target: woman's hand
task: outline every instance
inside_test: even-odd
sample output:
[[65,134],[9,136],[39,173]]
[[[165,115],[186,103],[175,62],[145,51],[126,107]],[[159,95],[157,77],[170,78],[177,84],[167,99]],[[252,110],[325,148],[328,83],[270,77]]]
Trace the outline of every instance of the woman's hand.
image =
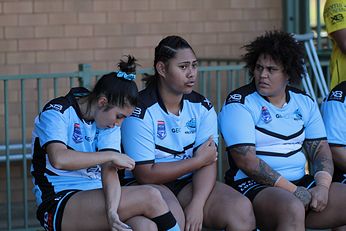
[[111,230],[112,231],[132,231],[132,228],[126,224],[120,221],[119,217],[117,213],[113,211],[108,211],[107,216],[108,216],[108,220]]
[[185,216],[185,231],[200,231],[202,230],[203,220],[203,207],[200,206],[196,203],[191,202],[191,203],[186,206],[184,210]]
[[313,211],[318,212],[319,212],[323,211],[326,207],[328,202],[328,198],[329,190],[328,188],[322,185],[318,185],[310,189],[309,190],[312,196],[312,201],[311,199],[310,207]]
[[217,157],[218,155],[216,146],[213,140],[213,138],[212,136],[198,148],[195,153],[195,157],[199,159],[201,162],[203,167],[214,163],[217,159]]
[[135,161],[131,158],[128,156],[124,154],[118,153],[113,153],[114,156],[112,161],[112,165],[118,169],[124,169],[133,170],[135,166]]

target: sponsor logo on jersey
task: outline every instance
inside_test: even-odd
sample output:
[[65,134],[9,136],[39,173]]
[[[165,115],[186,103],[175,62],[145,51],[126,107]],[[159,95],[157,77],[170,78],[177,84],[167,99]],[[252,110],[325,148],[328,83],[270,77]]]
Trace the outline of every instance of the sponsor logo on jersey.
[[232,96],[231,94],[227,100],[227,104],[228,103],[240,102],[242,97],[242,95],[238,94],[232,94]]
[[132,111],[132,116],[137,117],[139,117],[141,114],[141,110],[142,112],[141,108],[137,107],[136,106],[133,112]]
[[49,104],[49,106],[45,109],[47,110],[54,109],[52,110],[61,111],[63,107],[63,106],[59,104]]
[[93,137],[86,136],[84,137],[86,141],[91,142],[93,141]]
[[337,90],[336,91],[332,91],[328,99],[329,100],[342,101],[343,97],[343,91]]
[[90,178],[95,179],[96,179],[100,178],[101,170],[99,166],[98,165],[96,166],[90,167],[86,169],[87,174]]
[[195,133],[196,131],[196,118],[193,118],[191,119],[187,122],[185,126],[188,128],[188,131],[185,131],[186,135],[187,134]]
[[181,132],[181,128],[179,127],[175,127],[177,128],[173,128],[171,129],[172,133],[180,133]]
[[300,108],[297,108],[294,113],[294,120],[302,120],[302,115],[299,109]]
[[83,137],[81,131],[80,124],[78,123],[74,123],[74,128],[72,138],[75,143],[81,143],[83,141]]
[[167,135],[165,126],[165,122],[163,121],[157,121],[157,137],[161,139],[164,139],[166,136]]

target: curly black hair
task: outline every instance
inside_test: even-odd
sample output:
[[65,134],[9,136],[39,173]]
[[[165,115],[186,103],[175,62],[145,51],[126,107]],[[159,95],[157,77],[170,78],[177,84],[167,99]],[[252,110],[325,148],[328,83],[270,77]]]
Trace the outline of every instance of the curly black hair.
[[250,77],[253,78],[256,63],[260,55],[269,55],[272,59],[283,67],[285,72],[289,77],[289,83],[294,84],[299,84],[303,75],[304,71],[304,49],[303,44],[295,40],[292,34],[282,31],[274,30],[272,31],[268,31],[263,35],[259,36],[253,41],[248,44],[243,46],[247,52],[243,57],[243,61],[245,61],[246,65],[245,67],[248,68]]

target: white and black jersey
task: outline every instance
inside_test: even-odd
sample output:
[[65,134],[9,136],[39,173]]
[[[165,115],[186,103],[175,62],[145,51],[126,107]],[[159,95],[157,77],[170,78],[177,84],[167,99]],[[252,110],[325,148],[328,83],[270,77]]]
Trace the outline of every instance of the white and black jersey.
[[[140,92],[139,99],[139,103],[130,117],[125,119],[122,125],[122,142],[125,153],[135,160],[137,165],[149,163],[171,162],[186,159],[193,157],[194,150],[212,136],[216,144],[218,140],[217,123],[217,116],[213,106],[208,99],[193,91],[192,93],[183,96],[181,103],[181,109],[178,116],[167,111],[162,101],[155,85],[153,85]],[[131,172],[126,172],[125,177],[132,177]],[[179,179],[186,177],[191,174],[187,174]]]
[[[257,92],[253,82],[230,93],[225,102],[219,115],[219,127],[229,151],[232,147],[254,145],[256,149],[256,155],[287,179],[291,181],[297,180],[301,178],[305,175],[305,170],[306,158],[302,150],[302,145],[305,139],[326,139],[326,136],[323,122],[317,106],[311,98],[300,90],[290,87],[286,87],[286,99],[287,103],[281,108],[275,106]],[[236,166],[229,154],[230,169],[230,173],[232,180],[240,180],[248,176]]]
[[84,169],[71,171],[65,170],[61,170],[54,168],[50,162],[45,149],[48,144],[53,143],[61,143],[67,146],[68,149],[83,152],[94,152],[104,150],[120,151],[120,127],[101,129],[97,129],[95,121],[85,121],[82,117],[76,98],[90,94],[88,90],[84,88],[73,88],[66,96],[57,98],[52,100],[45,105],[42,112],[35,119],[32,143],[32,162],[31,171],[33,178],[35,196],[38,204],[45,200],[50,198],[60,191],[72,189],[83,190],[102,188],[100,166],[96,166]]

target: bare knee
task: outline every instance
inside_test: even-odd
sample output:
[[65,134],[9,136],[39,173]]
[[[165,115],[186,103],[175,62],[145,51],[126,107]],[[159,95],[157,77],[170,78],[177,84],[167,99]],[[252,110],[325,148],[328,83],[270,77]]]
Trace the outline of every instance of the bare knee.
[[256,222],[255,217],[253,210],[252,204],[248,198],[244,197],[240,197],[232,206],[231,213],[227,215],[233,218],[229,219],[228,218],[227,230],[254,230],[256,226]]
[[159,190],[151,186],[145,185],[144,184],[141,188],[141,194],[143,197],[142,199],[144,208],[145,208],[144,214],[149,217],[155,217],[161,215],[169,210],[167,205],[162,196]]

